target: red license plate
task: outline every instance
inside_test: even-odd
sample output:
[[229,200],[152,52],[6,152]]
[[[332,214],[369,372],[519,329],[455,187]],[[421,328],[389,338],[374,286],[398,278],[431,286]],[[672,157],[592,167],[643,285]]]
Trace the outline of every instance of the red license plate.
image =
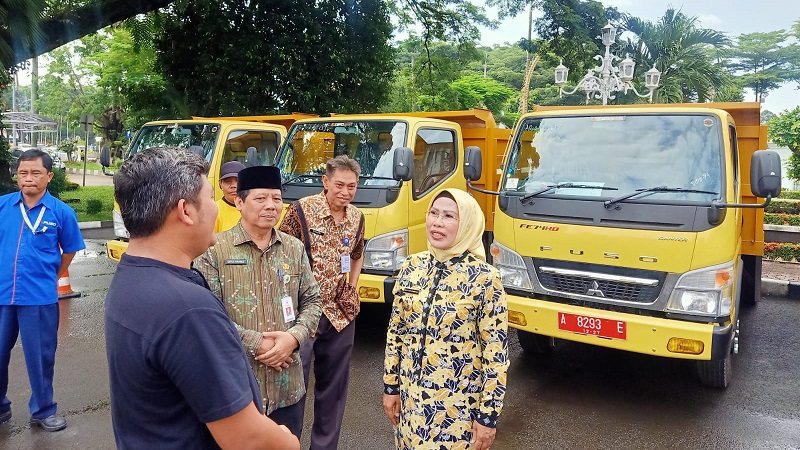
[[626,321],[613,320],[558,312],[558,326],[559,330],[588,335],[592,335],[606,338],[615,339],[626,340],[627,332]]

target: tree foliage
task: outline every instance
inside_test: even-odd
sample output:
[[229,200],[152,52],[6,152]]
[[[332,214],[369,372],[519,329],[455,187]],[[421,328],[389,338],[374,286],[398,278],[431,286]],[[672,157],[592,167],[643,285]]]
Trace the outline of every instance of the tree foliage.
[[392,75],[392,49],[388,44],[391,28],[385,3],[379,0],[361,0],[350,2],[326,0],[313,3],[278,0],[267,2],[252,2],[248,0],[187,0],[178,2],[173,10],[165,13],[163,34],[156,40],[156,67],[176,94],[182,107],[178,115],[235,115],[283,111],[328,112],[332,111],[363,112],[374,110],[386,100]]
[[655,94],[658,101],[669,103],[712,100],[716,92],[722,91],[726,84],[723,66],[718,62],[722,55],[722,51],[731,43],[723,33],[699,27],[696,17],[690,17],[675,9],[669,8],[659,20],[654,23],[630,16],[624,23],[624,29],[634,34],[635,38],[629,38],[622,51],[630,52],[637,65],[635,80],[643,80],[643,72],[655,66],[661,73],[661,83]]
[[[587,69],[594,66],[592,57],[600,52],[600,43],[598,38],[601,34],[601,28],[609,23],[616,24],[623,18],[620,12],[614,7],[604,7],[601,2],[592,0],[534,0],[533,5],[541,10],[543,15],[535,21],[535,30],[542,43],[541,47],[542,56],[545,60],[551,55],[563,60],[563,64],[572,70],[570,76],[573,81],[577,81],[586,73]],[[518,0],[501,0],[508,4],[513,4]]]
[[140,0],[132,2],[128,0],[65,0],[61,1],[35,0],[0,0],[0,58],[3,67],[9,68],[35,56],[41,55],[58,47],[120,21],[137,15],[146,13],[169,5],[174,0]]
[[[10,191],[12,182],[9,169],[11,158],[7,139],[0,133],[0,195],[4,194]],[[0,67],[0,94],[3,94],[8,87],[12,80],[11,76],[5,68]],[[3,106],[0,110],[0,130],[3,130],[5,127],[3,123],[3,112],[7,109]]]
[[430,111],[456,109],[459,104],[457,93],[449,86],[462,75],[463,68],[480,58],[480,54],[473,45],[457,45],[440,42],[430,43],[414,35],[400,44],[397,61],[398,75],[385,111]]
[[779,114],[775,115],[769,120],[768,127],[768,132],[770,140],[774,143],[781,146],[786,146],[793,152],[789,160],[786,164],[788,177],[796,180],[800,180],[800,105],[792,110],[787,110]]
[[732,59],[728,64],[733,71],[740,74],[740,81],[741,85],[752,89],[755,94],[755,101],[763,101],[764,97],[772,90],[779,88],[784,83],[793,79],[800,79],[800,45],[788,42],[789,34],[783,30],[768,32],[760,32],[743,34],[738,37],[737,44],[728,51],[727,56]]

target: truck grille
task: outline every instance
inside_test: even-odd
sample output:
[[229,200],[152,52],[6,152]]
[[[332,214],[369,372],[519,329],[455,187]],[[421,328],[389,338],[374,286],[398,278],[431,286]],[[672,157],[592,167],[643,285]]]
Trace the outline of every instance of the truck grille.
[[[575,265],[571,263],[559,261],[536,260],[534,263],[539,281],[544,288],[556,292],[586,296],[596,298],[600,303],[604,299],[642,303],[652,303],[658,298],[666,274],[656,272],[633,269],[622,269],[609,266],[593,265]],[[621,278],[621,280],[614,280],[609,278]],[[625,282],[626,278],[633,282]]]

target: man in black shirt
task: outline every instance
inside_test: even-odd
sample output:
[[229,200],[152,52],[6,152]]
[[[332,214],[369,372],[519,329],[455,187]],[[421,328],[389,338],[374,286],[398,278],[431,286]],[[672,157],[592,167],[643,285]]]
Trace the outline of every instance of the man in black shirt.
[[127,251],[122,257],[106,297],[106,340],[110,377],[112,418],[117,447],[121,449],[158,448],[190,449],[223,448],[299,449],[299,441],[284,427],[280,427],[262,413],[259,389],[241,344],[238,333],[221,303],[209,290],[204,278],[191,268],[191,261],[216,242],[214,227],[218,209],[213,197],[213,189],[207,178],[209,166],[201,157],[177,148],[152,148],[139,153],[122,165],[114,177],[115,195],[131,238]]

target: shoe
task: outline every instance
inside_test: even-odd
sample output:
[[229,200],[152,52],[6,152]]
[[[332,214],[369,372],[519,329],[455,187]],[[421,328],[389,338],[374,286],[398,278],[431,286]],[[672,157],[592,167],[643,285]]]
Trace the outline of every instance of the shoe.
[[11,410],[7,411],[7,412],[0,414],[0,424],[4,423],[10,420],[12,416],[12,414]]
[[66,428],[67,424],[66,420],[62,417],[55,414],[43,419],[30,418],[30,424],[33,426],[41,426],[45,431],[52,432],[58,431]]

